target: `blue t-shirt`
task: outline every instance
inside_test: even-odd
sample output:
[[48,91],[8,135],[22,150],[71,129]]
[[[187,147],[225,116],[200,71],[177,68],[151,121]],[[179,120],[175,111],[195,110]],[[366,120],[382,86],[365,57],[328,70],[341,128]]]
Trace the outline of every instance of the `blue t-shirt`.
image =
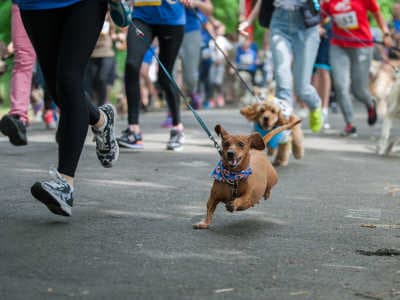
[[235,61],[237,65],[240,70],[247,70],[245,71],[255,72],[257,68],[257,63],[256,65],[257,59],[257,50],[253,47],[248,48],[250,49],[245,50],[241,47],[238,47]]
[[186,16],[185,32],[199,31],[202,27],[202,23],[203,24],[207,22],[207,16],[205,15],[197,9],[187,8],[185,8]]
[[147,24],[158,25],[184,25],[186,22],[186,18],[185,9],[182,3],[178,0],[162,0],[162,4],[159,6],[143,6],[135,7],[132,13],[132,18],[141,20]]
[[15,1],[18,5],[21,10],[40,10],[53,9],[65,7],[69,6],[78,2],[82,0],[15,0]]
[[151,46],[146,52],[143,58],[143,62],[141,63],[145,63],[150,65],[152,62],[154,57],[154,53],[156,53],[157,47],[153,46]]
[[394,20],[393,23],[394,28],[396,33],[399,33],[400,31],[400,20]]

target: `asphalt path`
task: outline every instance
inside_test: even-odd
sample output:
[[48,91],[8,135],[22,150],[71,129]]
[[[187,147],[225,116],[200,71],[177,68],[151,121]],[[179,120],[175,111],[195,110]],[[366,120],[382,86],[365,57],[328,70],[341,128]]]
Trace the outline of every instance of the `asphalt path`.
[[[209,176],[218,159],[218,155],[189,112],[185,112],[186,144],[182,152],[166,152],[165,147],[169,131],[159,127],[164,113],[147,113],[142,116],[145,150],[138,152],[122,150],[118,163],[111,169],[103,169],[96,158],[95,148],[89,136],[77,171],[75,201],[72,218],[65,218],[53,215],[30,195],[29,189],[35,180],[48,178],[48,168],[56,163],[57,154],[54,133],[46,131],[38,123],[29,130],[29,146],[18,148],[11,146],[4,137],[0,137],[0,299],[304,299],[400,299],[400,267],[399,256],[364,255],[357,250],[400,249],[399,219],[400,193],[391,192],[400,187],[400,156],[398,152],[385,159],[377,156],[373,152],[380,125],[371,129],[366,125],[364,112],[360,110],[355,121],[361,131],[358,138],[340,138],[337,129],[343,127],[340,115],[331,115],[331,121],[335,129],[316,135],[310,134],[305,120],[306,154],[304,160],[296,161],[292,158],[288,166],[278,170],[279,182],[272,192],[272,198],[247,211],[230,214],[221,204],[209,230],[193,230],[191,225],[202,218],[212,182]],[[248,133],[252,126],[239,115],[237,108],[200,112],[211,129],[219,122],[231,133]],[[118,121],[118,129],[122,131],[125,121]],[[377,228],[361,227],[373,223]]]

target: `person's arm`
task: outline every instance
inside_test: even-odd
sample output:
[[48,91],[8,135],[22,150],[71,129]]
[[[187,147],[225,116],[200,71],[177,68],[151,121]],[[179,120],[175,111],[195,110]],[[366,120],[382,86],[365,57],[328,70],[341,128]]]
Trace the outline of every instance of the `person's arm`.
[[196,8],[208,17],[212,15],[213,11],[213,5],[211,1],[209,0],[203,0],[205,1],[199,0],[192,0],[192,7],[195,8]]
[[376,12],[372,13],[373,16],[377,23],[383,34],[383,42],[386,48],[387,47],[392,47],[393,43],[391,37],[391,35],[385,20],[384,19],[382,12],[379,10]]
[[248,36],[248,34],[246,31],[247,28],[253,23],[255,19],[258,15],[260,10],[262,0],[257,0],[257,1],[253,9],[247,19],[247,20],[244,21],[240,23],[238,29],[239,33],[245,36]]

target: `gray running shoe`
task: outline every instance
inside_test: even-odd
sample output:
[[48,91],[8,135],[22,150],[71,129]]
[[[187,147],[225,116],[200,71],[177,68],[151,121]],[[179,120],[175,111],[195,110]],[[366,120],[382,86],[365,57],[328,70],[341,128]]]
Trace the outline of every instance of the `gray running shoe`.
[[170,139],[167,144],[167,150],[179,151],[179,150],[183,149],[184,135],[183,131],[180,131],[175,129],[171,129],[170,134]]
[[53,179],[46,181],[36,182],[31,188],[31,192],[34,197],[39,201],[46,205],[49,210],[53,213],[58,215],[67,216],[71,216],[71,212],[73,204],[73,189],[67,181],[60,175],[56,169],[51,168],[49,172]]
[[111,104],[106,104],[99,107],[102,112],[104,112],[107,118],[107,123],[105,127],[102,131],[92,127],[92,130],[96,144],[96,153],[99,160],[103,167],[107,168],[112,167],[112,163],[118,160],[119,154],[119,147],[115,136],[114,129],[114,122],[115,110]]

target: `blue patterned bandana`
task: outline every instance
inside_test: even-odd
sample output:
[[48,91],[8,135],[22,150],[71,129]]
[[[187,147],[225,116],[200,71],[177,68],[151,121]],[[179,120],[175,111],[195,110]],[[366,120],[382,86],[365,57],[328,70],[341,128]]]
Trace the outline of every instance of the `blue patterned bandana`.
[[247,179],[252,173],[252,169],[250,167],[246,169],[239,172],[233,172],[224,168],[222,161],[219,161],[217,165],[210,175],[210,177],[211,177],[220,182],[226,182],[224,183],[234,184],[235,181],[239,181]]

